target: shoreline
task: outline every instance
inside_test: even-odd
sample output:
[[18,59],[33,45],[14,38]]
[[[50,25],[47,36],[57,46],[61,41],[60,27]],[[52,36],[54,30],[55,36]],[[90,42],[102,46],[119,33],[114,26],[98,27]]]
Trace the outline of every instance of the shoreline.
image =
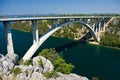
[[100,46],[108,48],[120,50],[120,48],[116,47],[107,46],[99,44],[98,42],[87,42],[90,44]]
[[90,44],[99,45],[99,46],[101,45],[97,42],[87,42]]

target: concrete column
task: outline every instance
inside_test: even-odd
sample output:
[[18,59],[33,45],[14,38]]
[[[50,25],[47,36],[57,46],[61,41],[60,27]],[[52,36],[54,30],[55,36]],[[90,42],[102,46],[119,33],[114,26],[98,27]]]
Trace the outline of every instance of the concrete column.
[[97,36],[99,40],[100,37],[100,31],[101,23],[99,21],[98,26],[98,31]]
[[103,31],[105,31],[105,22],[103,20]]
[[66,20],[65,18],[65,21],[69,21],[68,17]]
[[32,23],[32,27],[33,39],[33,44],[37,42],[38,42],[39,38],[38,29],[38,24],[37,20],[33,20]]
[[82,17],[81,19],[80,17],[79,21],[83,21]]
[[4,25],[5,35],[7,46],[7,53],[10,54],[14,54],[13,42],[12,41],[12,36],[10,28],[10,23],[8,22],[3,22]]
[[95,22],[92,26],[93,31],[95,31]]
[[89,22],[91,27],[93,24],[92,19],[92,17]]
[[57,19],[56,22],[56,24],[59,24],[60,23],[60,19]]
[[100,31],[103,31],[103,22],[101,21]]
[[97,32],[97,23],[95,23],[95,27],[94,30],[96,34]]
[[53,19],[55,20],[52,20],[52,27],[55,26],[57,26],[56,23],[57,20]]
[[87,25],[88,23],[91,27],[91,19],[87,19]]
[[98,32],[102,31],[101,30],[101,22],[99,22],[98,25]]
[[86,17],[85,22],[87,25],[88,23],[88,19]]

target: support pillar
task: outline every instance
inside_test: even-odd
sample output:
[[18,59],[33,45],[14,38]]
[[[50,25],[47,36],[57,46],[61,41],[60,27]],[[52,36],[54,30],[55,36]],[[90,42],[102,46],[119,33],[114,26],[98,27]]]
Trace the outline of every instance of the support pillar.
[[95,30],[95,23],[93,23],[92,28],[94,32]]
[[91,27],[93,24],[92,19],[92,17],[89,22]]
[[100,38],[100,31],[101,23],[99,21],[98,26],[98,31],[97,36],[99,40]]
[[95,31],[97,34],[97,24],[95,24]]
[[80,17],[79,21],[83,21],[82,17],[81,19]]
[[105,31],[105,22],[103,20],[103,31]]
[[99,21],[98,26],[98,32],[102,31],[101,30],[101,23]]
[[13,45],[12,36],[10,28],[10,23],[7,21],[2,23],[4,24],[5,35],[7,46],[7,53],[10,54],[14,54],[14,50]]
[[104,17],[101,22],[101,27],[102,27],[101,31],[105,31],[105,22]]
[[58,21],[54,19],[53,21],[52,19],[52,26],[57,26],[57,22],[55,21]]
[[88,19],[86,17],[85,22],[87,25],[88,23]]
[[38,24],[37,20],[33,20],[32,23],[32,27],[33,39],[33,44],[37,42],[38,42],[39,38],[38,29]]

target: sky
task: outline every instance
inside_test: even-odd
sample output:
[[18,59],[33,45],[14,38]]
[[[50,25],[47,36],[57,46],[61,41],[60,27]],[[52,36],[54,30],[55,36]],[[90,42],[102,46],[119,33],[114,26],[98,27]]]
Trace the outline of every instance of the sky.
[[101,13],[116,13],[120,14],[120,0],[0,0],[0,15],[16,15],[33,14],[84,14]]

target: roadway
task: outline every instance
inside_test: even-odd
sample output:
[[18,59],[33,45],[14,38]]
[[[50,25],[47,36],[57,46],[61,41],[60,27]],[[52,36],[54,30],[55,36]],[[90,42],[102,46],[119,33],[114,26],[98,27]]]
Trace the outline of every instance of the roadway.
[[[11,18],[13,17],[9,18],[5,17],[7,18],[0,18],[0,22],[9,21],[21,21],[34,20],[48,20],[61,19],[81,19],[84,18],[82,19],[86,18],[85,19],[89,18],[87,19],[95,18],[99,18],[97,19],[102,18],[108,18],[117,17],[115,16],[59,16],[55,17],[57,16],[52,17],[48,16],[50,17],[46,16],[48,17],[15,17]],[[120,16],[116,16],[119,17],[120,19]]]

